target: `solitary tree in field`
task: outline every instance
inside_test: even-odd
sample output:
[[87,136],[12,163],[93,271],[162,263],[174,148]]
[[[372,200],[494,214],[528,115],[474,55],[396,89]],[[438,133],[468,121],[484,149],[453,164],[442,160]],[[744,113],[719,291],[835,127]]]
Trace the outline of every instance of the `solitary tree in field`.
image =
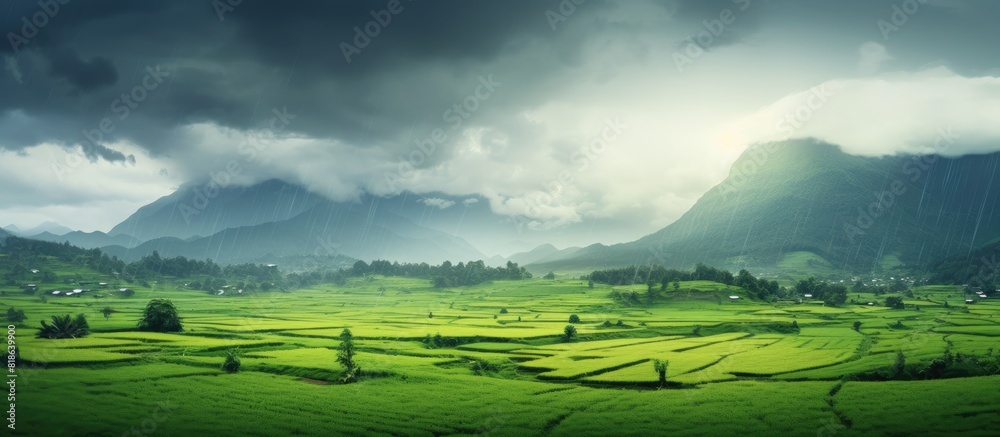
[[668,360],[664,360],[654,359],[653,362],[654,370],[658,373],[660,388],[665,387],[666,383],[666,375],[669,362]]
[[577,335],[577,330],[575,326],[573,325],[567,325],[564,329],[564,340],[568,342],[569,341],[571,341],[573,337]]
[[904,373],[905,369],[906,361],[905,356],[900,349],[896,356],[895,361],[892,367],[895,376],[899,377]]
[[656,282],[651,280],[647,282],[647,289],[646,296],[647,300],[651,303],[656,299],[658,295],[658,290],[655,288]]
[[106,320],[107,319],[109,318],[111,314],[115,312],[115,310],[110,307],[104,307],[101,311]]
[[854,330],[859,332],[859,330],[862,324],[863,323],[859,321],[855,321],[854,323],[853,321],[853,328]]
[[594,284],[593,280],[588,280],[588,288],[592,289],[594,288]]
[[235,373],[239,372],[241,365],[241,360],[240,362],[238,351],[233,349],[229,349],[227,353],[225,360],[221,368],[224,371],[228,373]]
[[549,273],[543,276],[543,279],[549,280],[553,280],[555,279],[555,275],[554,272],[550,271]]
[[354,360],[355,351],[355,347],[353,343],[353,336],[350,330],[345,328],[339,336],[341,342],[338,348],[337,360],[345,369],[345,373],[344,382],[353,382],[357,380],[359,371]]
[[574,314],[571,314],[569,318],[569,323],[580,323],[580,319],[578,315]]
[[23,321],[27,318],[23,310],[17,310],[13,307],[10,307],[6,314],[8,321],[12,323],[19,323]]
[[143,315],[138,324],[138,329],[142,331],[167,332],[179,332],[183,330],[180,318],[171,300],[167,299],[153,299],[148,303]]
[[895,309],[905,309],[905,305],[903,300],[901,297],[891,296],[885,299],[885,306]]
[[42,326],[37,335],[38,338],[58,339],[65,338],[76,338],[85,336],[90,333],[88,324],[83,314],[78,314],[75,318],[67,314],[63,316],[52,316],[52,325],[47,324],[44,320],[40,322]]

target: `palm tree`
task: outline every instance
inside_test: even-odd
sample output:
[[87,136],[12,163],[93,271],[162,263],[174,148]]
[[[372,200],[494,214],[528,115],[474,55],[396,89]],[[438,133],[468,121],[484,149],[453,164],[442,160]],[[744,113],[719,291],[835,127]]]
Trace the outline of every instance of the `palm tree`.
[[47,324],[44,320],[40,322],[42,326],[37,335],[38,338],[60,339],[61,338],[76,338],[85,336],[90,333],[88,324],[83,314],[78,314],[75,318],[68,314],[63,316],[52,316],[52,325]]

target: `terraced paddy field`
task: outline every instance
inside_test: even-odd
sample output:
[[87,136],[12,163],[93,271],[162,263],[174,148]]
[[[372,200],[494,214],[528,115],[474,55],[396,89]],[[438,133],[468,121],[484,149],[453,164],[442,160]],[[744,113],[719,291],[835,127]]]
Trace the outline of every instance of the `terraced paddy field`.
[[[920,311],[856,305],[832,308],[810,303],[752,301],[740,290],[709,282],[686,283],[653,303],[626,305],[611,300],[611,288],[578,280],[500,281],[467,288],[434,289],[424,280],[374,277],[292,291],[231,296],[188,291],[168,280],[136,289],[134,297],[122,298],[96,290],[79,296],[39,299],[7,286],[0,310],[23,309],[29,319],[15,328],[22,364],[17,370],[16,435],[201,435],[212,429],[212,435],[830,435],[994,435],[1000,427],[999,377],[976,377],[913,381],[869,381],[859,376],[890,368],[901,351],[909,364],[928,363],[947,352],[989,357],[1000,338],[1000,304],[987,300],[965,307],[960,289],[939,286],[918,291]],[[184,320],[184,333],[136,332],[135,324],[151,298],[171,298]],[[65,314],[86,313],[93,333],[85,338],[54,340],[34,338],[40,319]],[[339,334],[345,327],[353,330],[358,351],[356,360],[366,374],[359,383],[343,384],[336,358]],[[226,352],[238,348],[243,370],[231,375],[219,370]],[[667,385],[661,388],[651,360],[668,360]],[[571,315],[578,315],[577,335],[568,342],[562,335]],[[115,309],[106,319],[99,311],[106,306]],[[730,303],[731,294],[745,297]]]

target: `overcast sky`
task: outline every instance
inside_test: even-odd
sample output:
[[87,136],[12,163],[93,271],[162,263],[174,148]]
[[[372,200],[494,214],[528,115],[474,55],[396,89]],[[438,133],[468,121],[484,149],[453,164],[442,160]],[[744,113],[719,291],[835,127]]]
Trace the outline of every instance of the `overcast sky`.
[[[722,181],[748,143],[814,136],[861,155],[939,151],[950,155],[1000,150],[1000,25],[1000,3],[991,1],[796,1],[774,0],[658,1],[426,1],[318,2],[229,0],[166,1],[0,0],[3,38],[0,49],[0,227],[12,223],[24,229],[49,219],[75,229],[106,231],[140,207],[188,183],[224,173],[230,161],[240,166],[231,183],[248,184],[278,177],[338,200],[404,191],[486,196],[496,213],[524,216],[550,227],[605,217],[624,224],[622,239],[642,236],[677,220],[705,191]],[[946,150],[933,148],[941,129],[952,129],[962,140]]]

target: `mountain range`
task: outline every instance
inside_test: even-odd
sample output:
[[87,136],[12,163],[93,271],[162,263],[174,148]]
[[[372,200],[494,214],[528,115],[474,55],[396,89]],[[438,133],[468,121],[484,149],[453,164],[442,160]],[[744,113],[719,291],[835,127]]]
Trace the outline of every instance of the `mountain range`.
[[1000,192],[1000,180],[996,179],[1000,153],[952,158],[935,155],[902,155],[882,157],[864,157],[846,154],[836,146],[810,140],[753,146],[734,163],[728,179],[705,193],[688,212],[668,227],[634,241],[610,246],[592,245],[577,252],[570,258],[535,263],[537,269],[548,269],[656,263],[685,268],[700,262],[715,266],[773,268],[792,258],[807,255],[814,261],[841,271],[869,272],[901,265],[925,266],[945,258],[963,255],[1000,237],[1000,218],[994,211]]
[[[483,259],[491,265],[503,265],[509,258],[533,262],[543,258],[555,247],[543,242],[553,240],[576,241],[583,235],[592,235],[592,223],[573,225],[558,229],[538,231],[517,226],[517,220],[493,212],[487,199],[477,196],[453,197],[442,193],[406,194],[384,197],[365,194],[356,200],[332,201],[306,188],[279,180],[269,180],[249,187],[230,186],[219,189],[210,197],[197,194],[205,184],[190,184],[141,208],[104,236],[95,234],[85,247],[101,247],[110,254],[129,260],[157,251],[163,256],[181,255],[196,258],[211,258],[219,262],[254,261],[301,255],[343,255],[363,259],[384,259],[419,262]],[[51,241],[74,238],[70,243],[83,242],[80,235],[57,237],[45,235],[43,239]]]
[[[569,246],[562,250],[545,240],[580,241],[579,227],[527,234],[508,217],[494,213],[485,197],[403,193],[388,197],[365,195],[350,201],[332,201],[304,187],[273,179],[246,187],[219,187],[212,197],[197,195],[205,182],[189,184],[139,209],[108,233],[70,231],[51,222],[24,232],[8,226],[12,234],[101,249],[127,261],[157,251],[163,256],[182,256],[228,263],[306,256],[345,256],[360,259],[387,259],[405,262],[432,262],[482,259],[495,266],[512,260],[537,272],[651,264],[687,268],[699,263],[729,268],[781,269],[796,261],[837,271],[865,272],[883,270],[901,265],[928,266],[947,258],[968,256],[976,249],[1000,241],[1000,219],[993,211],[1000,195],[1000,181],[996,180],[1000,153],[952,158],[935,155],[868,157],[847,154],[835,146],[808,139],[752,146],[734,163],[727,179],[704,194],[683,216],[661,230],[629,242],[611,245]],[[601,227],[601,223],[588,223],[586,227]]]
[[47,233],[54,235],[63,235],[74,231],[73,230],[54,222],[48,221],[26,230],[19,229],[16,225],[11,224],[4,227],[7,232],[14,235],[31,236]]

